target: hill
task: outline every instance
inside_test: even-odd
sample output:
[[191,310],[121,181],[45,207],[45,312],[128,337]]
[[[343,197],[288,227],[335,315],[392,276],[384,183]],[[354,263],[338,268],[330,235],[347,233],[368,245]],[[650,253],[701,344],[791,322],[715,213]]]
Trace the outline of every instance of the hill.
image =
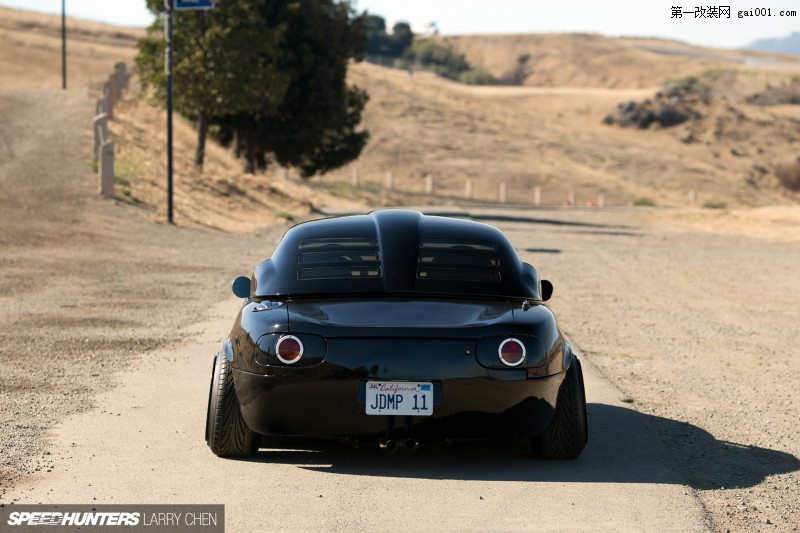
[[800,55],[800,32],[794,32],[787,37],[779,38],[774,38],[762,39],[755,41],[746,47],[747,49],[796,54]]
[[[364,64],[353,65],[349,79],[371,94],[363,120],[372,138],[360,159],[348,167],[303,184],[274,166],[261,176],[244,176],[230,152],[215,145],[209,149],[209,163],[201,175],[191,164],[193,134],[189,124],[179,120],[176,136],[179,215],[185,223],[248,229],[281,217],[301,217],[310,210],[343,205],[381,205],[464,202],[469,188],[473,201],[498,202],[502,182],[509,202],[532,204],[535,187],[541,187],[544,205],[562,205],[574,196],[577,205],[596,204],[602,194],[607,205],[629,205],[637,199],[658,205],[688,206],[688,191],[697,191],[697,205],[760,206],[797,202],[799,195],[783,188],[776,173],[800,155],[800,106],[758,104],[771,98],[752,98],[769,88],[782,88],[800,73],[800,58],[786,55],[700,48],[673,41],[639,38],[613,39],[595,35],[464,36],[440,38],[467,55],[470,62],[500,74],[523,53],[531,54],[533,70],[524,87],[468,87],[422,72],[410,73]],[[137,205],[158,218],[163,211],[163,113],[130,96],[121,108],[120,121],[114,125],[126,194],[119,199]],[[4,88],[58,86],[59,75],[57,18],[4,9],[0,25],[0,62],[18,75],[1,79]],[[70,83],[95,84],[118,58],[133,58],[138,31],[70,20]],[[603,120],[623,107],[655,102],[661,83],[690,78],[707,96],[692,104],[690,119],[672,128],[653,125],[644,129],[605,124]],[[259,217],[245,216],[230,207],[243,200]],[[386,188],[388,173],[393,173],[393,190]],[[433,194],[426,191],[430,179],[433,183]]]
[[[499,197],[498,183],[506,181],[508,198],[520,203],[533,203],[533,187],[543,187],[544,204],[562,205],[574,190],[578,204],[596,200],[601,192],[609,205],[628,205],[636,198],[648,198],[660,205],[687,205],[688,190],[698,191],[698,205],[711,200],[739,206],[765,205],[796,200],[796,196],[781,189],[774,172],[778,165],[791,162],[798,152],[800,107],[788,105],[768,107],[748,104],[744,99],[771,84],[788,83],[792,72],[747,68],[736,62],[709,70],[703,59],[694,68],[710,92],[709,102],[698,105],[696,117],[676,127],[623,128],[602,123],[621,104],[653,100],[658,88],[631,89],[596,87],[469,87],[443,80],[425,72],[413,74],[369,65],[357,65],[352,71],[352,81],[366,88],[372,97],[364,119],[373,139],[357,164],[362,179],[377,186],[384,183],[387,171],[394,172],[396,186],[423,194],[427,175],[434,176],[435,191],[445,196],[464,196],[467,178],[473,179],[474,195],[493,201]],[[351,173],[346,169],[324,179],[347,183]],[[645,84],[642,78],[628,78],[628,85]],[[657,75],[648,74],[647,85],[656,83]]]

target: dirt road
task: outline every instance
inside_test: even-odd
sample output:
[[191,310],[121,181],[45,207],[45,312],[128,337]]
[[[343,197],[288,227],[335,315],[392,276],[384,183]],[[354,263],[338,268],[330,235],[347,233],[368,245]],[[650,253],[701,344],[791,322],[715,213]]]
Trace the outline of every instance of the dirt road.
[[[646,210],[476,210],[452,214],[495,224],[507,233],[523,258],[532,262],[556,285],[553,305],[565,330],[584,351],[591,432],[589,447],[577,462],[537,462],[517,443],[464,445],[387,458],[374,450],[346,448],[327,443],[293,442],[280,449],[264,449],[254,461],[217,460],[205,447],[202,434],[211,357],[230,326],[237,303],[227,294],[227,281],[270,253],[276,235],[244,236],[153,225],[129,208],[93,199],[94,182],[89,171],[88,102],[78,94],[0,94],[6,150],[0,162],[0,245],[0,420],[1,504],[49,502],[70,503],[226,503],[228,530],[433,530],[794,531],[800,522],[800,445],[795,435],[800,368],[796,314],[800,288],[796,275],[800,245],[672,228]],[[30,141],[44,117],[53,118],[49,142]]]

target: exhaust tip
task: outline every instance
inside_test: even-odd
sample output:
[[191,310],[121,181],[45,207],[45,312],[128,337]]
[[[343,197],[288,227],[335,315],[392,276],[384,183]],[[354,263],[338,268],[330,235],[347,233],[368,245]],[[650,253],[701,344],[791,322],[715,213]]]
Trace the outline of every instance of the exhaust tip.
[[402,445],[403,449],[406,453],[411,453],[416,452],[419,447],[419,441],[414,438],[408,438],[403,441]]
[[379,447],[382,451],[388,455],[392,455],[398,451],[398,444],[396,440],[390,439],[381,439],[379,442]]

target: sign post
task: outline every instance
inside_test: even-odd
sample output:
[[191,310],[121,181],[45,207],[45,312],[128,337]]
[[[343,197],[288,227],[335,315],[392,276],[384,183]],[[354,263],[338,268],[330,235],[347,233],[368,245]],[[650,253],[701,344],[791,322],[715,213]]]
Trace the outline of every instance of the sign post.
[[67,69],[66,60],[66,29],[65,0],[62,0],[61,5],[62,9],[61,24],[62,50],[62,89],[67,89],[67,76],[66,67]]
[[174,224],[173,211],[173,80],[174,70],[173,66],[174,50],[173,30],[174,18],[174,11],[191,10],[207,10],[213,8],[216,0],[163,0],[166,11],[165,26],[165,37],[166,41],[165,60],[167,104],[167,219],[170,224]]
[[167,102],[167,215],[168,223],[173,224],[173,109],[173,4],[174,0],[164,0],[167,12],[165,22],[166,26],[165,31],[166,42],[165,59]]

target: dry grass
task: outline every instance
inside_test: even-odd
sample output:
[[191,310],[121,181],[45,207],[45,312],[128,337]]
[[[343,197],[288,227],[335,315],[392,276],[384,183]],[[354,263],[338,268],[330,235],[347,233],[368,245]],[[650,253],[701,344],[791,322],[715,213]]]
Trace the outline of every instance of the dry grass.
[[[3,73],[0,77],[0,90],[32,90],[61,88],[61,54],[60,17],[0,7],[0,63]],[[131,64],[136,52],[135,46],[138,39],[145,34],[143,30],[116,27],[67,18],[67,66],[69,87],[87,87],[98,84],[110,71],[116,61],[125,61]]]
[[[368,89],[371,96],[364,121],[373,139],[357,163],[362,182],[381,187],[389,170],[394,172],[397,186],[423,195],[426,175],[435,177],[435,191],[446,196],[464,196],[466,178],[474,179],[474,196],[497,202],[500,182],[506,182],[510,202],[532,204],[534,186],[542,187],[545,205],[562,205],[574,190],[578,206],[597,201],[599,193],[605,194],[607,205],[630,205],[635,198],[646,197],[661,206],[687,206],[689,190],[697,191],[699,203],[714,198],[731,206],[757,206],[797,200],[779,185],[773,166],[800,138],[795,119],[783,110],[753,106],[725,93],[723,76],[701,119],[671,129],[627,130],[602,124],[603,118],[621,102],[651,98],[655,91],[644,89],[497,87],[464,87],[424,73],[409,74],[370,65],[356,65],[350,74],[353,82]],[[324,180],[350,183],[351,168],[328,175]],[[752,74],[744,70],[735,77],[748,84]],[[695,141],[689,144],[681,141],[690,131]],[[408,201],[419,202],[426,198],[417,196]]]
[[[280,222],[305,218],[315,209],[334,203],[339,206],[357,208],[363,205],[357,201],[335,198],[323,191],[314,190],[296,180],[286,179],[278,168],[266,174],[250,175],[242,172],[242,163],[234,158],[230,151],[212,142],[207,143],[205,166],[201,169],[194,165],[194,154],[196,135],[193,125],[176,115],[174,133],[174,214],[176,223],[183,226],[207,226],[235,232],[249,232]],[[116,196],[121,200],[141,207],[144,214],[160,222],[166,218],[166,135],[164,128],[166,112],[142,102],[135,94],[125,97],[115,112],[116,118],[111,123],[111,131],[117,141],[115,172],[117,179]]]

